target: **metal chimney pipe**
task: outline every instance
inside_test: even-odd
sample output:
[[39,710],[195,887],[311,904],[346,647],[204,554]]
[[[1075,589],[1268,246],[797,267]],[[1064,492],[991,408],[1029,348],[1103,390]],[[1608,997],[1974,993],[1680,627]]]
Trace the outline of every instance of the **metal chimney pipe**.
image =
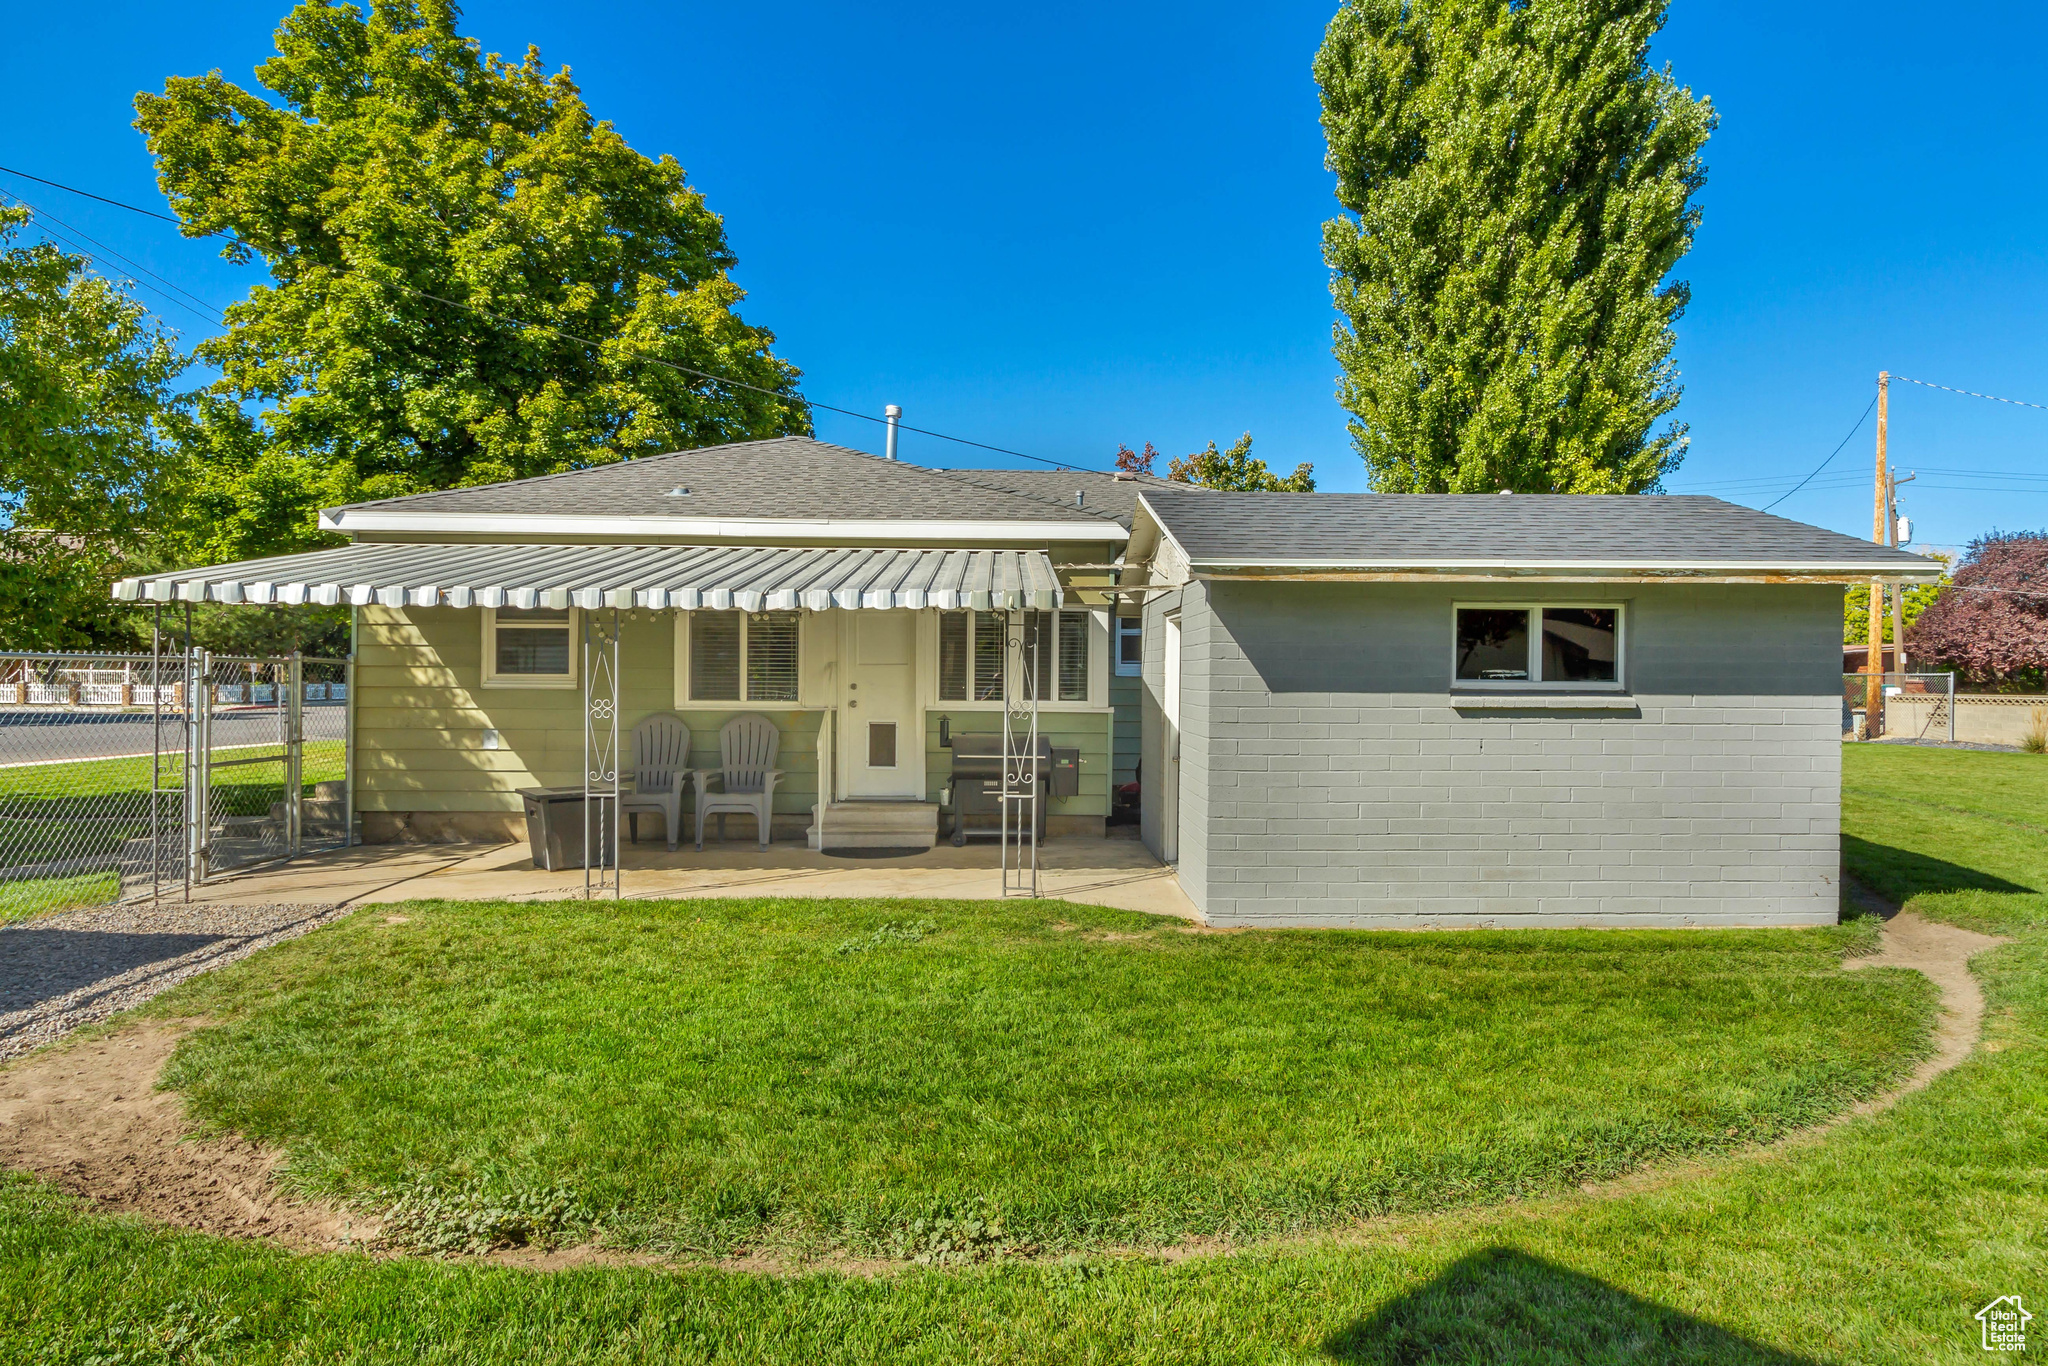
[[902,411],[900,405],[890,404],[885,406],[885,415],[887,423],[886,452],[886,459],[893,461],[898,460],[898,426]]

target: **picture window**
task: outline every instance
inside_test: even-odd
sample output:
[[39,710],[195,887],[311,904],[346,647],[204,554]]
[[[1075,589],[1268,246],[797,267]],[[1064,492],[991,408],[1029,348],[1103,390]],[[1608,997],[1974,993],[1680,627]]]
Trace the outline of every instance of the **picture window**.
[[771,702],[797,702],[800,692],[800,614],[793,612],[698,611],[691,614],[688,664],[689,694],[692,701]]
[[[939,622],[939,697],[941,701],[1001,702],[1004,695],[1004,672],[1009,660],[1010,613],[997,611],[941,612]],[[1088,702],[1093,632],[1087,611],[1032,611],[1021,613],[1020,655],[1039,701]]]
[[1543,605],[1463,605],[1455,608],[1454,685],[1517,687],[1617,686],[1621,681],[1622,610],[1619,606]]

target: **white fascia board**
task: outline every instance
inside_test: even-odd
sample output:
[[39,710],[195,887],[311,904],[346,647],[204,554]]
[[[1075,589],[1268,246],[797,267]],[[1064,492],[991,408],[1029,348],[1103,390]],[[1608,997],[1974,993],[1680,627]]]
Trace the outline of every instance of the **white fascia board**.
[[651,538],[700,537],[771,542],[782,536],[799,536],[807,540],[838,536],[865,541],[925,541],[1122,542],[1130,533],[1112,520],[1098,523],[1009,521],[795,518],[726,519],[508,514],[451,515],[367,509],[337,509],[320,513],[320,529],[341,533],[392,532],[511,535],[578,535],[625,543]]
[[1531,576],[1596,573],[1621,574],[1827,576],[1890,579],[1938,579],[1944,571],[1938,563],[1921,568],[1890,563],[1746,561],[1624,561],[1534,562],[1515,560],[1296,560],[1292,561],[1203,559],[1191,563],[1196,573],[1260,572],[1274,578],[1292,573],[1508,573]]

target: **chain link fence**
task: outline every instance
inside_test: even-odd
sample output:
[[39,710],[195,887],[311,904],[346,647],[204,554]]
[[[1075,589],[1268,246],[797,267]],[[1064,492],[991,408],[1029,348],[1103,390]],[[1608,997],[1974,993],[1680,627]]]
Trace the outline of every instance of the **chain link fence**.
[[0,654],[0,923],[65,907],[186,893],[191,885],[225,872],[349,842],[347,724],[349,665],[346,660],[214,657],[197,650],[188,655]]
[[1882,737],[1957,740],[1955,674],[1947,672],[1889,672],[1877,675],[1879,702],[1874,726],[1867,711],[1873,675],[1862,672],[1843,674],[1843,733],[1861,739]]

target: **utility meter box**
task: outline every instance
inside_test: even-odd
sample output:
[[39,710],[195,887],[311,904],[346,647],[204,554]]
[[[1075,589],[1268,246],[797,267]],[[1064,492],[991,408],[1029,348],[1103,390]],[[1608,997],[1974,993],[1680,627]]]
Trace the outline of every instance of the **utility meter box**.
[[1080,750],[1076,747],[1056,747],[1051,748],[1052,764],[1049,793],[1053,798],[1079,796],[1080,778]]

